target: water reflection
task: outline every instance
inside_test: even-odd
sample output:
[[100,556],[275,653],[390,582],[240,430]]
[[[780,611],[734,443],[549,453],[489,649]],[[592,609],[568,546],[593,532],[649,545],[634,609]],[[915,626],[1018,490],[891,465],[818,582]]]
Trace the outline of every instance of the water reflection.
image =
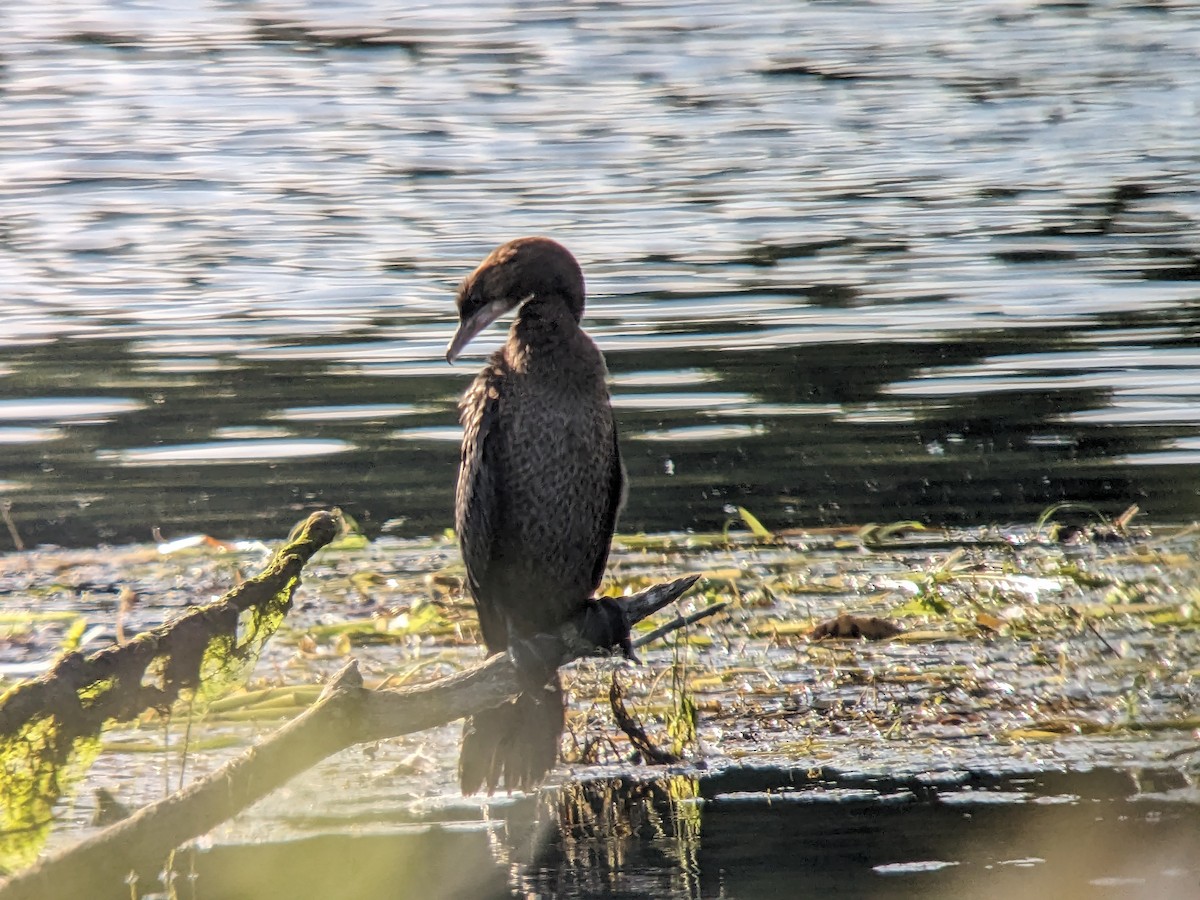
[[[364,822],[347,833],[217,846],[201,851],[180,851],[174,859],[179,894],[201,898],[332,896],[365,900],[456,897],[663,898],[674,900],[817,897],[880,898],[980,898],[1113,896],[1178,900],[1195,897],[1200,847],[1195,790],[1169,770],[1032,771],[1002,775],[975,770],[877,774],[747,766],[701,776],[679,774],[575,782],[497,805],[489,822],[458,821],[444,809],[428,823]],[[96,886],[96,897],[130,897],[130,885]],[[143,896],[156,890],[159,872],[145,872],[135,886]]]
[[144,405],[138,401],[124,398],[82,397],[36,397],[25,399],[0,401],[0,420],[17,421],[21,420],[32,421],[44,420],[64,424],[68,422],[109,421],[114,415],[136,411]]
[[1200,13],[1181,4],[960,6],[913,0],[896,4],[700,3],[457,5],[404,9],[371,0],[333,6],[301,0],[269,9],[227,3],[167,13],[81,0],[69,5],[8,4],[0,102],[8,140],[0,151],[0,362],[1,482],[27,543],[143,540],[152,529],[272,536],[316,505],[342,505],[371,531],[389,520],[408,534],[440,532],[449,522],[456,455],[455,399],[497,331],[457,370],[443,365],[455,284],[497,242],[524,233],[552,233],[578,252],[590,284],[589,326],[608,355],[633,490],[623,529],[719,528],[729,502],[748,506],[769,526],[910,519],[952,523],[1031,520],[1050,502],[1081,499],[1115,512],[1134,502],[1159,521],[1200,517],[1197,255]]
[[359,404],[344,406],[322,406],[300,407],[283,410],[275,414],[276,418],[295,421],[377,420],[394,418],[421,413],[435,412],[437,408],[410,404]]
[[698,898],[700,894],[698,855],[701,835],[701,805],[698,780],[692,775],[670,775],[649,780],[603,779],[570,783],[542,795],[532,820],[509,819],[510,834],[516,835],[516,889],[527,894],[566,897],[596,896]]
[[570,897],[666,897],[675,898],[844,896],[849,897],[937,897],[1086,896],[1100,888],[1120,886],[1129,897],[1191,897],[1196,881],[1197,815],[1178,774],[1145,772],[1140,779],[1116,770],[991,775],[984,772],[928,773],[924,776],[849,774],[831,780],[822,772],[746,767],[709,777],[665,776],[648,781],[606,780],[567,785],[543,798],[534,827],[509,818],[510,833],[539,835],[539,850],[516,868],[518,893]]

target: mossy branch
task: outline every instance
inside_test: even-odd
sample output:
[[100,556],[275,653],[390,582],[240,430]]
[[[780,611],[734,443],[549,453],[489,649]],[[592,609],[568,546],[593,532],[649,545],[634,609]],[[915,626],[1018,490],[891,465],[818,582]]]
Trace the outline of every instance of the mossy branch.
[[[129,872],[156,866],[179,844],[205,833],[328,756],[355,745],[416,732],[457,720],[503,703],[521,693],[522,683],[511,657],[502,653],[465,672],[412,688],[389,690],[365,689],[356,661],[349,662],[331,679],[318,701],[294,720],[217,771],[74,846],[48,858],[0,884],[0,900],[40,900],[47,897],[88,896],[99,893],[96,887],[119,882]],[[608,651],[628,638],[628,627],[678,599],[700,576],[690,576],[626,597],[600,604],[594,603],[565,625],[560,635],[564,662]]]
[[217,693],[241,682],[257,661],[262,648],[289,611],[303,565],[338,534],[340,524],[334,514],[315,512],[273,558],[263,573],[239,586],[215,602],[192,608],[161,626],[141,634],[130,641],[89,655],[68,653],[43,677],[17,685],[0,697],[0,843],[0,874],[23,868],[35,859],[51,829],[53,808],[87,770],[99,749],[99,735],[106,722],[132,720],[148,709],[168,710],[185,690]]
[[[328,512],[316,512],[304,524],[299,534],[278,552],[264,572],[238,586],[214,603],[194,607],[160,626],[139,634],[124,645],[115,645],[86,656],[78,652],[65,655],[46,675],[17,685],[0,697],[0,737],[17,734],[31,720],[57,714],[64,724],[78,729],[78,733],[97,731],[107,721],[129,721],[150,708],[166,709],[175,702],[181,690],[199,686],[201,661],[213,637],[236,635],[238,617],[248,610],[264,608],[283,594],[288,604],[303,567],[316,552],[334,539],[339,530],[336,518]],[[149,681],[151,662],[163,660],[162,674]]]

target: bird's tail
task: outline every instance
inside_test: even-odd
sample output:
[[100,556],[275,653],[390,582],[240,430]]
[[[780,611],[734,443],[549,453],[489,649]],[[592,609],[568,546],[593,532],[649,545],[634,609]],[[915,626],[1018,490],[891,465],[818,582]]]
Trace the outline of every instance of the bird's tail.
[[465,719],[459,766],[460,786],[464,794],[475,793],[484,786],[491,795],[500,784],[508,791],[533,789],[556,763],[560,741],[565,725],[565,698],[559,677],[556,673],[544,690],[522,693],[516,700]]

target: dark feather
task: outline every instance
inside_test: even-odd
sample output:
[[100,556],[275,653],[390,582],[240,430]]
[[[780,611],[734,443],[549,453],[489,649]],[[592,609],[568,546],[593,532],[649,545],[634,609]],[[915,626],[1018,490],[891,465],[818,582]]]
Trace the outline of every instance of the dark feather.
[[612,537],[615,532],[616,521],[625,502],[626,497],[627,479],[619,447],[618,434],[614,423],[612,430],[612,448],[608,492],[608,504],[603,514],[603,532],[605,536],[593,567],[592,578],[594,585],[598,587],[603,578],[610,550]]
[[502,612],[491,604],[479,602],[479,598],[488,596],[489,571],[495,554],[495,524],[501,509],[498,480],[502,473],[497,451],[500,438],[497,432],[500,372],[493,361],[473,382],[460,403],[461,417],[464,428],[461,452],[460,471],[456,494],[456,530],[467,574],[469,593],[475,599],[485,642],[490,652],[501,652],[508,647],[507,627]]

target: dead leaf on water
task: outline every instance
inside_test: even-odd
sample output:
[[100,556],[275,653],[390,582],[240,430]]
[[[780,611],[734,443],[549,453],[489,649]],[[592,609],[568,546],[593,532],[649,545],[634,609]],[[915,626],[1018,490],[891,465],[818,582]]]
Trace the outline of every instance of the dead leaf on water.
[[808,633],[809,640],[836,639],[850,639],[883,640],[894,637],[902,633],[903,629],[896,624],[884,618],[857,616],[844,613],[834,618],[819,624]]
[[997,633],[1004,627],[1004,620],[985,612],[980,612],[976,614],[975,623],[980,628],[990,632]]

